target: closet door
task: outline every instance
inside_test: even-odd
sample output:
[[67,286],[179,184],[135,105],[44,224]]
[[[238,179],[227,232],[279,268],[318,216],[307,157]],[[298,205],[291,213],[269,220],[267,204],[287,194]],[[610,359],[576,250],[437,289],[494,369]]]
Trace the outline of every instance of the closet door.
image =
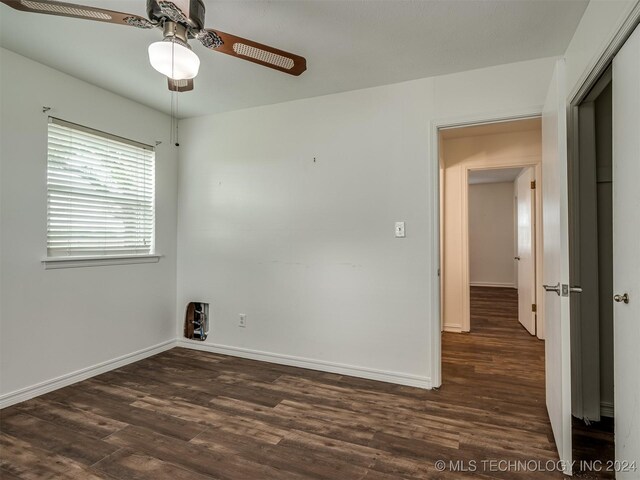
[[[614,310],[614,400],[616,461],[620,462],[616,479],[640,479],[640,376],[637,369],[640,364],[640,144],[640,30],[639,26],[613,60],[613,252],[615,305]],[[623,463],[635,461],[635,469]]]

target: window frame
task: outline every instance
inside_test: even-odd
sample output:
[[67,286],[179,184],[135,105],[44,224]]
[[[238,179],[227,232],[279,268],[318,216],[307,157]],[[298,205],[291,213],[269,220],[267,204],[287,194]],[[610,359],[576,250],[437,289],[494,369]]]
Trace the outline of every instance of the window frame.
[[[46,218],[47,222],[45,236],[45,256],[41,261],[45,269],[77,268],[81,267],[152,263],[156,263],[164,256],[156,251],[156,223],[157,223],[155,190],[156,184],[156,148],[150,145],[79,124],[71,122],[55,117],[49,116],[47,122],[46,194]],[[153,152],[153,171],[152,206],[152,231],[148,253],[102,254],[58,256],[49,256],[49,159],[49,127],[51,123],[96,136]]]

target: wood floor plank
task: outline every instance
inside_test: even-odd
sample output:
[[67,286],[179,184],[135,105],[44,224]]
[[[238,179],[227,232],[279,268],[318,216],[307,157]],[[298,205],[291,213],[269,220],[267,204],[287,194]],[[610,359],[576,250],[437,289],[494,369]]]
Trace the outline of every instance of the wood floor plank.
[[18,414],[7,419],[2,425],[2,432],[28,442],[34,446],[68,458],[82,464],[91,465],[112,453],[118,449],[101,440],[83,435],[62,425],[57,425],[28,414]]
[[258,441],[249,437],[237,435],[232,433],[209,430],[190,441],[214,452],[266,465],[282,473],[283,478],[307,478],[332,480],[336,478],[362,478],[367,472],[367,467],[352,461],[348,462],[336,461],[335,456],[323,455],[319,449],[308,449],[301,445],[296,444],[282,443],[275,445]]
[[316,418],[309,418],[302,413],[289,410],[278,410],[239,400],[223,397],[219,397],[211,401],[212,407],[234,415],[242,415],[248,418],[255,419],[283,428],[303,430],[333,438],[352,442],[358,444],[363,444],[374,436],[370,429],[361,430],[352,425],[344,425],[333,421],[329,422]]
[[2,468],[0,468],[0,479],[5,480],[20,480],[20,478],[9,471]]
[[42,400],[41,398],[36,398],[19,404],[19,410],[30,415],[63,427],[78,433],[82,435],[98,439],[103,438],[128,425],[127,423],[121,422],[103,415],[97,415],[88,411],[84,411],[54,402]]
[[100,394],[88,392],[79,392],[65,399],[59,399],[60,403],[103,416],[108,416],[114,420],[132,425],[150,428],[160,433],[175,437],[187,441],[203,431],[203,427],[193,422],[189,422],[173,416],[147,410],[132,406],[128,403],[118,401]]
[[197,473],[180,466],[169,463],[158,459],[152,456],[136,452],[123,448],[102,460],[93,466],[94,470],[107,474],[116,479],[123,480],[209,480],[215,477]]
[[179,465],[199,473],[221,479],[236,479],[240,478],[253,479],[268,478],[273,479],[290,478],[268,465],[256,463],[243,458],[218,454],[202,446],[162,435],[145,428],[130,426],[111,435],[107,440],[115,445],[132,448],[163,461]]
[[[149,366],[145,364],[145,368],[128,369],[117,372],[112,372],[112,375],[118,375],[120,383],[126,379],[128,386],[133,389],[143,391],[151,395],[169,397],[177,395],[192,402],[202,403],[216,396],[223,396],[240,399],[250,399],[255,402],[270,407],[277,405],[284,396],[267,391],[260,392],[260,395],[256,395],[256,391],[240,383],[236,384],[227,384],[216,380],[217,374],[213,373],[205,375],[198,369],[197,375],[192,375],[187,371],[179,373],[174,370],[155,365],[151,366],[158,375],[154,378],[149,379],[148,372]],[[181,387],[178,391],[177,387]]]
[[35,447],[29,442],[17,438],[3,432],[0,436],[0,469],[3,474],[7,473],[23,480],[75,479],[96,480],[112,478],[106,475],[102,475],[79,463],[63,455],[54,453],[49,450]]

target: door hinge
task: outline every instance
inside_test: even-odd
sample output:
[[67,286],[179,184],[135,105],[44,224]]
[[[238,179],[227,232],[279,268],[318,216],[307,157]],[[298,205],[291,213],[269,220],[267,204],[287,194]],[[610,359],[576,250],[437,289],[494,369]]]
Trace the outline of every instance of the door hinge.
[[537,306],[536,304],[532,304],[532,312],[537,312]]
[[536,182],[537,181],[533,180],[530,185],[531,185],[531,189],[536,189]]

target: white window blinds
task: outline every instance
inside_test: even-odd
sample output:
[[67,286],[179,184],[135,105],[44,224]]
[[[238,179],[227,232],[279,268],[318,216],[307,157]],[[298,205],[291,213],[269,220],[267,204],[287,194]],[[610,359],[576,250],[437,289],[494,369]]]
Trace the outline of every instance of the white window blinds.
[[154,219],[155,151],[151,147],[56,119],[50,118],[48,130],[47,199],[47,257],[84,257],[153,254]]

